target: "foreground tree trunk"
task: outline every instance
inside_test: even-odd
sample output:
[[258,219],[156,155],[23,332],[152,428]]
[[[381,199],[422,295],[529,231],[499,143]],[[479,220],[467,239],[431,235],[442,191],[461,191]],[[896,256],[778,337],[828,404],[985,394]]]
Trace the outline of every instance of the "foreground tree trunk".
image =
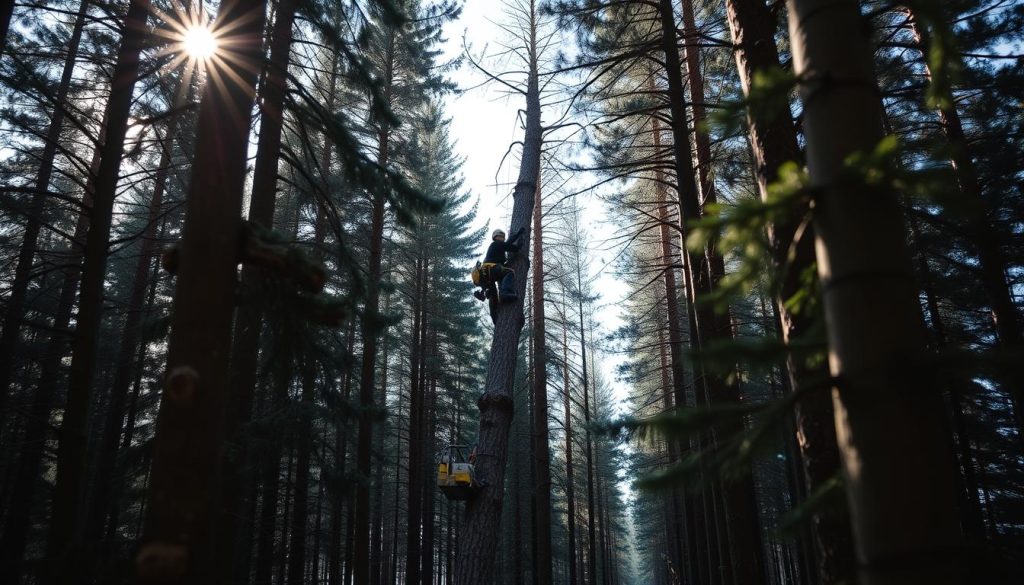
[[222,42],[227,58],[209,74],[221,76],[221,83],[207,83],[199,112],[196,161],[188,192],[168,351],[168,372],[157,422],[146,518],[135,564],[141,583],[216,583],[220,548],[217,537],[220,468],[234,298],[249,121],[260,57],[265,4],[262,0],[226,0],[221,4],[216,22],[231,42]]
[[[676,26],[671,0],[659,0],[661,27],[661,48],[664,52],[673,142],[673,152],[680,208],[680,225],[685,239],[685,222],[700,219],[702,212],[687,123],[686,104],[677,45]],[[722,566],[733,574],[738,582],[753,585],[764,581],[764,564],[757,504],[752,475],[745,473],[743,477],[723,485],[722,496],[725,506],[726,533],[729,545],[722,547]],[[689,301],[696,314],[696,333],[701,344],[732,338],[728,311],[721,313],[705,302],[724,273],[724,261],[711,241],[702,255],[692,253],[683,246],[681,252],[689,290]],[[711,405],[738,403],[740,399],[738,384],[719,372],[705,371],[704,382]],[[743,421],[737,421],[719,425],[718,432],[732,435],[742,431]],[[712,196],[713,190],[709,188],[707,195]]]
[[147,15],[146,4],[141,0],[133,0],[129,6],[124,25],[124,34],[111,80],[111,91],[105,111],[106,135],[101,147],[100,164],[92,197],[75,332],[73,336],[68,394],[58,438],[57,467],[47,548],[49,583],[74,583],[80,576],[77,572],[82,562],[80,548],[79,512],[86,468],[87,422],[91,399],[99,332],[102,319],[104,281],[114,201],[134,88],[137,80],[141,53],[146,34],[145,25]]
[[[505,469],[508,453],[508,438],[513,415],[512,389],[514,382],[520,332],[524,326],[523,309],[530,238],[529,230],[524,232],[520,240],[522,249],[511,266],[517,275],[516,286],[518,298],[515,302],[499,307],[490,351],[484,392],[478,401],[480,412],[476,473],[485,484],[474,498],[467,503],[463,527],[460,534],[455,579],[455,585],[474,585],[493,582],[495,554],[500,533],[500,523],[504,492]],[[530,27],[528,44],[529,70],[526,92],[526,120],[520,170],[513,194],[514,201],[509,234],[514,234],[529,227],[535,192],[538,188],[542,135],[538,76],[536,27]],[[537,13],[531,1],[530,16],[534,20]]]
[[943,407],[924,362],[926,338],[897,200],[890,190],[855,183],[848,175],[843,161],[854,152],[870,153],[882,138],[882,113],[872,66],[872,53],[865,24],[855,0],[787,0],[795,73],[801,80],[810,183],[820,191],[815,200],[816,249],[828,328],[830,373],[843,382],[833,390],[837,433],[851,511],[861,582],[865,585],[965,584],[966,559],[957,511],[956,471],[943,418]]
[[[775,300],[783,339],[788,344],[805,337],[817,318],[807,311],[796,313],[785,303],[801,289],[800,275],[815,262],[813,228],[806,229],[794,244],[803,217],[802,210],[795,210],[786,221],[777,222],[769,228],[770,244],[776,270],[788,269],[787,273],[777,275],[781,280]],[[735,57],[744,95],[749,96],[755,73],[781,69],[774,37],[776,24],[764,0],[727,0],[728,19],[735,47]],[[834,477],[839,470],[839,455],[833,421],[834,413],[830,396],[823,392],[810,392],[797,403],[797,433],[807,490],[812,493]],[[777,180],[780,167],[787,162],[801,162],[802,158],[790,112],[787,108],[773,113],[773,117],[761,119],[748,112],[748,127],[759,190],[764,201],[768,201],[768,185]],[[851,530],[847,511],[826,507],[814,516],[813,533],[818,559],[818,572],[822,583],[834,583],[852,577],[855,571]],[[818,383],[828,375],[827,365],[808,365],[807,359],[797,359],[790,355],[786,363],[794,392]]]
[[[248,438],[240,434],[251,419],[259,364],[259,343],[263,326],[263,311],[260,303],[249,298],[243,301],[238,309],[233,336],[234,345],[231,357],[231,393],[225,419],[225,436],[239,452],[226,458],[223,497],[223,534],[222,579],[230,582],[242,566],[239,559],[247,553],[240,550],[238,535],[245,533],[251,520],[244,511],[250,504],[247,499],[254,496],[254,463]],[[271,230],[274,224],[284,109],[295,6],[294,0],[281,0],[277,5],[270,46],[270,54],[262,86],[260,105],[261,116],[248,221]],[[251,292],[259,287],[263,279],[260,267],[244,266],[241,274],[242,292]]]

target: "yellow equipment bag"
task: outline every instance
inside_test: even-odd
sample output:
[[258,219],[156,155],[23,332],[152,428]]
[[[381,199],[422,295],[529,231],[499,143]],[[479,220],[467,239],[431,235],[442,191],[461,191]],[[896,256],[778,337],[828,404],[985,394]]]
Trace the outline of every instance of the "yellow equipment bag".
[[471,273],[471,277],[472,281],[475,286],[485,287],[488,284],[490,269],[498,264],[494,263],[483,263],[477,262]]

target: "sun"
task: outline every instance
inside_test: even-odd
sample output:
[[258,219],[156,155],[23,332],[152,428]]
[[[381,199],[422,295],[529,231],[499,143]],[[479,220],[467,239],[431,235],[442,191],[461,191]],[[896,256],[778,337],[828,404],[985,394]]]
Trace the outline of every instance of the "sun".
[[204,61],[213,57],[217,50],[218,44],[216,39],[212,31],[208,26],[202,25],[191,25],[184,32],[182,40],[182,44],[186,53],[194,59]]

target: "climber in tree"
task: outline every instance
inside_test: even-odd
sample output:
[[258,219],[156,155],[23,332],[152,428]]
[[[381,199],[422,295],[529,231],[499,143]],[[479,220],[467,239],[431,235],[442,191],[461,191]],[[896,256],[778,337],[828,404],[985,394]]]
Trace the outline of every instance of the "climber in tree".
[[496,229],[492,234],[492,242],[489,246],[483,262],[478,264],[473,273],[473,282],[482,288],[474,292],[474,296],[482,301],[490,300],[492,321],[496,316],[496,307],[498,303],[510,303],[518,299],[515,290],[515,272],[508,266],[520,248],[517,242],[524,231],[522,227],[510,240],[506,242],[505,233],[502,229]]

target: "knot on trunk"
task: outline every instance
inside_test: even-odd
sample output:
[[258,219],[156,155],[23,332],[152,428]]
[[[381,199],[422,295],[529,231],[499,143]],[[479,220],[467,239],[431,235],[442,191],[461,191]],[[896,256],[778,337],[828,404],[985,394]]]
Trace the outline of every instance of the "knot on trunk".
[[196,370],[189,366],[180,366],[175,368],[169,373],[165,382],[165,396],[174,403],[179,406],[186,406],[192,403],[198,389],[199,376]]
[[135,559],[137,571],[143,582],[158,583],[167,583],[176,581],[184,575],[187,567],[188,555],[187,548],[181,544],[162,542],[151,542],[142,547]]
[[484,416],[490,411],[495,411],[507,413],[510,417],[514,412],[514,404],[512,398],[503,394],[489,393],[485,393],[477,400],[478,408]]

